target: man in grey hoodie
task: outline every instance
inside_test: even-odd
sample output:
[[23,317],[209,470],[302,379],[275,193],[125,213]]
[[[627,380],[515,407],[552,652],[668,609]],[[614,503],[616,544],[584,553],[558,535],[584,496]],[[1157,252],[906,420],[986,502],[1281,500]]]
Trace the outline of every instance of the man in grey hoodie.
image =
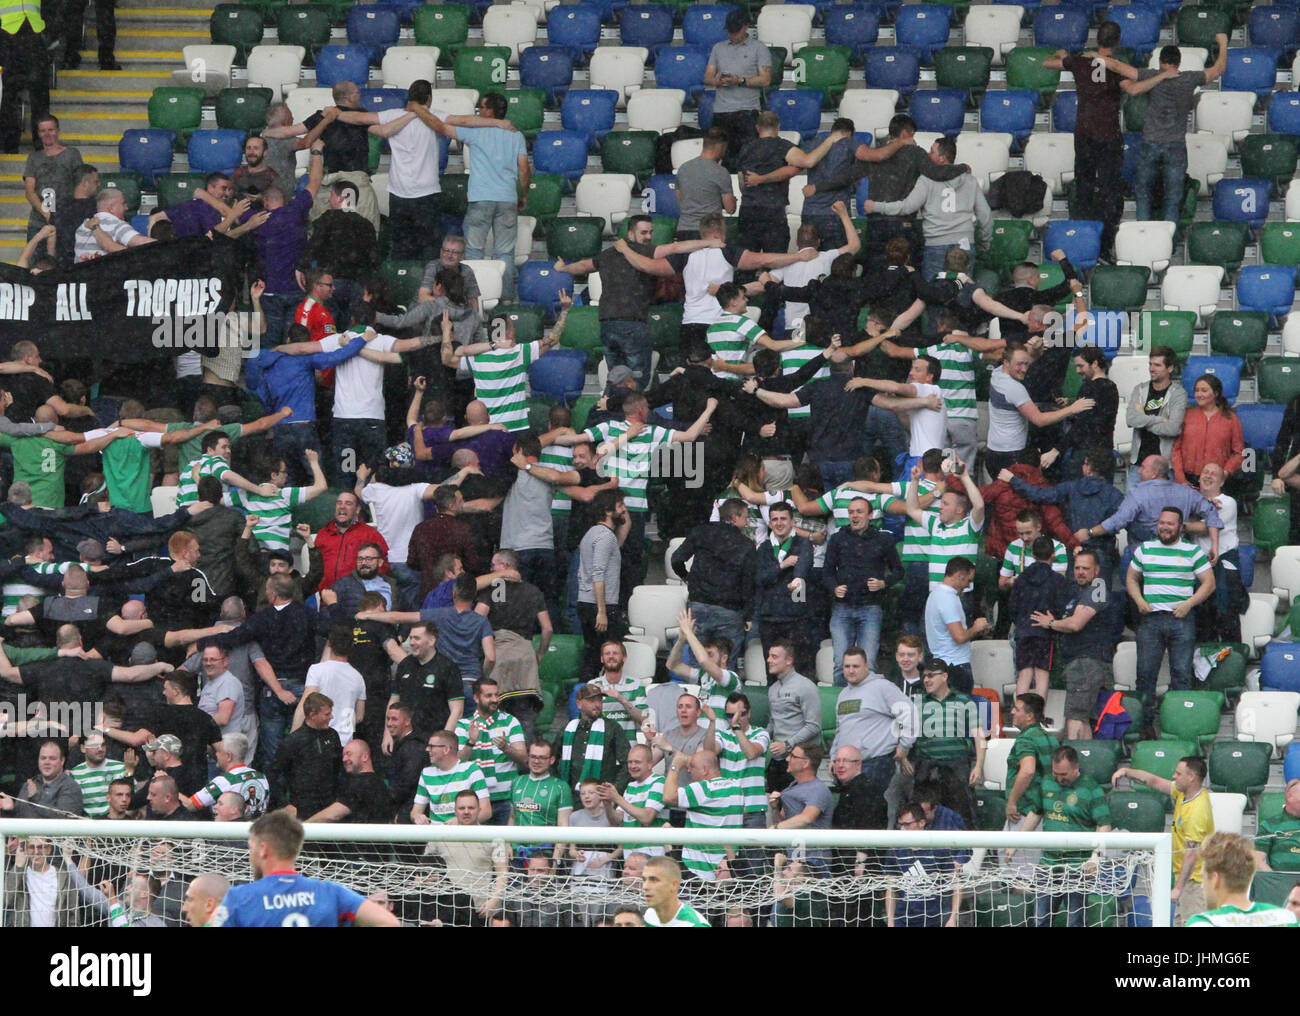
[[[925,280],[933,279],[943,268],[947,252],[955,247],[974,251],[977,225],[982,248],[987,247],[991,232],[992,215],[984,195],[973,175],[966,173],[951,181],[937,182],[923,176],[919,178],[908,196],[901,201],[883,202],[865,201],[863,210],[868,214],[876,212],[889,216],[907,215],[921,211],[925,248],[922,260],[922,275]],[[956,160],[956,145],[954,139],[942,137],[935,140],[930,150],[930,160],[938,165],[953,165]]]

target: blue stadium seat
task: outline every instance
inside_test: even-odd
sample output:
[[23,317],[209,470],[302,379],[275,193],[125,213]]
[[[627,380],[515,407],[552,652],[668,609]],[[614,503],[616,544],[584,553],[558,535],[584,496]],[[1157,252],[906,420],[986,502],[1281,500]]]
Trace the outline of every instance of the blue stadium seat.
[[[1058,91],[1052,109],[1052,131],[1062,133],[1073,133],[1077,119],[1078,100],[1076,91]],[[1035,93],[1024,93],[1033,96]]]
[[920,53],[916,48],[903,46],[875,46],[865,52],[864,57],[865,83],[867,88],[890,89],[896,90],[905,97],[916,90],[920,76]]
[[1286,406],[1278,404],[1255,403],[1236,407],[1235,410],[1241,422],[1245,446],[1271,453],[1275,446]]
[[1300,92],[1290,91],[1286,92],[1275,92],[1269,101],[1267,122],[1268,130],[1272,133],[1300,135]]
[[1205,374],[1211,374],[1219,379],[1223,387],[1223,396],[1232,404],[1239,394],[1241,373],[1244,365],[1242,358],[1225,356],[1189,356],[1184,364],[1182,372],[1183,385],[1191,405],[1193,398],[1193,389],[1196,381]]
[[1262,655],[1259,681],[1261,691],[1300,691],[1300,668],[1297,664],[1300,653],[1300,646],[1292,642],[1273,641],[1266,646]]
[[1102,350],[1108,359],[1114,359],[1123,344],[1130,319],[1128,312],[1117,310],[1098,310],[1094,309],[1089,312],[1089,323],[1083,335],[1082,344],[1096,346]]
[[1031,24],[1041,6],[1042,0],[993,0],[994,4],[1005,5],[1014,5],[1023,7],[1026,15],[1026,24]]
[[588,148],[585,135],[569,131],[540,131],[534,142],[533,154],[535,172],[563,175],[572,185],[582,175],[586,168]]
[[1057,249],[1063,250],[1071,264],[1078,269],[1089,271],[1095,267],[1100,253],[1102,222],[1090,220],[1055,220],[1048,223],[1043,235],[1043,247],[1045,255]]
[[450,140],[446,136],[438,135],[439,149],[439,174],[445,174],[449,160]]
[[613,129],[619,93],[610,89],[574,89],[567,93],[561,105],[562,129],[580,134],[586,138],[589,150],[596,151],[602,139]]
[[825,41],[827,45],[846,46],[852,50],[854,62],[861,62],[865,50],[875,45],[879,31],[879,15],[869,6],[862,4],[835,5],[825,12]]
[[385,110],[396,109],[404,109],[407,102],[407,93],[405,89],[391,88],[362,88],[361,93],[361,106],[364,111],[377,113]]
[[708,51],[718,42],[726,41],[728,37],[725,26],[725,20],[728,13],[735,8],[731,5],[700,4],[688,6],[682,18],[683,39],[687,46],[705,47]]
[[1254,229],[1260,228],[1267,219],[1272,188],[1272,181],[1266,179],[1233,178],[1221,180],[1215,184],[1212,200],[1213,217],[1219,221],[1245,221]]
[[1122,46],[1133,49],[1140,60],[1145,60],[1146,56],[1159,44],[1159,36],[1162,18],[1161,8],[1144,3],[1133,3],[1120,6],[1113,6],[1106,12],[1106,19],[1115,22],[1120,26]]
[[393,0],[387,5],[396,9],[399,14],[402,25],[410,25],[413,21],[415,12],[425,5],[421,0]]
[[445,0],[443,1],[458,6],[468,7],[471,11],[471,19],[476,24],[481,23],[483,14],[492,4],[494,0]]
[[602,24],[608,24],[612,22],[615,14],[619,12],[625,7],[627,0],[583,0],[598,9]]
[[587,354],[585,350],[569,349],[553,349],[534,362],[529,369],[529,380],[533,395],[549,398],[571,405],[581,396],[585,381]]
[[[872,133],[867,131],[855,131],[852,136],[856,145],[864,145],[871,147],[874,140]],[[821,144],[829,135],[829,131],[818,131],[807,144],[808,149],[810,150]]]
[[915,4],[901,7],[895,19],[895,35],[898,45],[918,47],[922,60],[928,64],[932,59],[933,51],[948,45],[952,8],[931,4]]
[[149,236],[149,215],[141,213],[130,217],[129,223],[132,228],[142,235]]
[[176,135],[174,131],[159,129],[126,129],[118,145],[119,165],[122,173],[140,173],[146,186],[153,186],[154,176],[171,172]]
[[573,54],[565,47],[551,45],[528,47],[521,52],[519,60],[519,74],[521,87],[542,89],[546,95],[546,101],[549,106],[556,105],[572,83],[574,62]]
[[705,88],[703,79],[710,52],[697,46],[663,46],[657,54],[654,69],[656,88],[675,88],[685,91],[689,100],[695,100]]
[[777,113],[781,123],[781,130],[798,131],[804,141],[810,138],[820,127],[823,94],[819,91],[783,89],[769,93],[767,108]]
[[553,264],[545,261],[529,261],[518,268],[517,293],[520,302],[547,308],[549,314],[554,316],[560,308],[559,292],[573,293],[573,276],[555,271]]
[[1275,317],[1279,317],[1290,312],[1294,301],[1297,270],[1294,266],[1259,265],[1242,267],[1237,282],[1237,303],[1240,310],[1264,311]]
[[354,6],[348,13],[346,23],[347,36],[350,43],[366,48],[370,64],[378,65],[381,61],[384,51],[390,46],[397,44],[400,33],[402,10],[395,5],[366,3]]
[[1295,742],[1288,747],[1284,760],[1284,780],[1287,784],[1294,779],[1300,778],[1300,742]]
[[858,183],[855,194],[855,214],[862,217],[864,213],[862,210],[866,201],[870,199],[869,177],[863,177]]
[[317,55],[315,68],[316,82],[319,87],[331,87],[341,81],[350,81],[364,87],[369,75],[370,58],[365,47],[350,44],[324,46]]
[[1254,47],[1229,49],[1227,65],[1220,84],[1224,91],[1251,91],[1261,98],[1273,92],[1276,80],[1277,63],[1281,55],[1280,50]]
[[[1252,544],[1239,544],[1239,567],[1240,575],[1244,588],[1249,589],[1253,586],[1253,580],[1258,548]],[[1233,407],[1235,412],[1237,407]]]
[[716,99],[716,90],[707,89],[698,95],[696,112],[697,124],[700,130],[707,130],[712,126],[714,110],[714,106]]
[[202,129],[194,132],[190,139],[187,152],[190,171],[196,173],[224,172],[229,173],[242,163],[245,132],[240,129]]
[[1141,146],[1141,134],[1137,132],[1123,133],[1122,166],[1122,176],[1126,185],[1126,192],[1132,195]]
[[1084,48],[1088,34],[1089,14],[1081,9],[1057,6],[1041,10],[1034,19],[1034,45],[1075,52]]
[[643,193],[643,209],[646,214],[656,215],[675,219],[681,217],[677,199],[675,175],[670,173],[652,175]]
[[909,107],[909,113],[916,123],[919,130],[936,132],[950,136],[960,133],[963,127],[967,92],[956,89],[927,89],[914,92]]
[[673,9],[665,5],[639,3],[624,7],[620,15],[620,39],[623,46],[643,46],[653,53],[660,46],[672,44],[674,29]]
[[[987,132],[1000,132],[1012,134],[1017,144],[1023,144],[1033,131],[1038,97],[1034,92],[1011,90],[993,90],[985,93],[980,105],[980,130]],[[1065,128],[1055,127],[1059,131]]]
[[600,42],[601,16],[599,8],[589,3],[580,3],[575,5],[563,5],[553,8],[547,18],[547,38],[551,46],[564,46],[573,54],[575,61],[582,61],[590,55]]
[[1251,9],[1247,24],[1250,46],[1270,48],[1282,51],[1289,56],[1294,53],[1300,40],[1300,11],[1293,7],[1274,4],[1270,6],[1258,6]]

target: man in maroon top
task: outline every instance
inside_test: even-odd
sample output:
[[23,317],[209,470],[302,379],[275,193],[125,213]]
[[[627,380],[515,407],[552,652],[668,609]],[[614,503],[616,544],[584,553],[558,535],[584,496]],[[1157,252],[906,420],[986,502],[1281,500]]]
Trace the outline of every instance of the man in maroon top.
[[329,588],[339,578],[355,570],[357,554],[361,546],[367,543],[375,543],[381,547],[385,559],[380,571],[387,575],[388,545],[377,529],[360,520],[361,502],[351,490],[338,494],[334,512],[334,520],[320,530],[315,536],[315,545],[321,554],[324,568],[321,588]]
[[420,571],[420,603],[431,590],[446,578],[435,566],[444,555],[452,555],[461,560],[468,571],[477,575],[479,564],[473,530],[469,524],[458,517],[464,505],[464,498],[459,488],[450,484],[444,484],[436,490],[434,498],[439,515],[417,525],[412,533],[408,549],[407,565]]
[[1137,79],[1137,69],[1113,58],[1113,51],[1120,43],[1120,25],[1109,20],[1098,28],[1096,51],[1072,55],[1062,49],[1042,63],[1045,68],[1069,71],[1073,75],[1077,92],[1077,114],[1075,126],[1075,205],[1070,211],[1075,218],[1104,222],[1100,248],[1106,259],[1113,260],[1114,236],[1123,211],[1123,137],[1120,124],[1121,78]]

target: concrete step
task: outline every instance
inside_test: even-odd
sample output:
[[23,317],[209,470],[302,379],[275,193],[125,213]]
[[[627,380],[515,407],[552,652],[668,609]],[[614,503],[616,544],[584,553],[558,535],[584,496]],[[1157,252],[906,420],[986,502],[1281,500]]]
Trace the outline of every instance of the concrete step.
[[118,140],[126,129],[148,128],[148,118],[146,110],[89,110],[72,108],[66,112],[59,111],[63,137],[66,143],[72,143],[70,139],[75,135],[101,137],[116,133]]
[[[120,71],[100,71],[97,67],[58,71],[54,85],[60,90],[92,91],[102,88],[111,91],[125,90],[151,93],[154,88],[170,84],[172,80],[171,69],[180,67],[181,55],[177,50],[174,59],[156,59],[157,66],[142,67],[136,66]],[[124,54],[118,53],[119,60],[124,62],[128,59]],[[149,54],[154,58],[158,54]]]
[[[134,70],[167,70],[167,74],[170,79],[170,69],[180,66],[184,56],[180,49],[153,50],[149,49],[127,49],[117,48],[114,53],[118,62],[129,69],[118,73],[128,73]],[[81,50],[83,68],[88,62],[93,64],[97,59],[97,51],[92,48]],[[168,44],[173,47],[176,43],[172,41]]]
[[126,89],[94,90],[75,88],[62,88],[51,91],[51,107],[62,118],[75,115],[77,111],[90,107],[107,106],[117,109],[130,108],[146,109],[153,89]]
[[[146,28],[123,30],[117,33],[115,54],[120,62],[126,62],[132,52],[176,51],[178,46],[210,43],[210,36],[206,23],[200,27],[184,27]],[[83,60],[97,60],[97,35],[93,30],[86,33],[86,39],[82,53]],[[149,19],[146,24],[153,25],[153,19]]]

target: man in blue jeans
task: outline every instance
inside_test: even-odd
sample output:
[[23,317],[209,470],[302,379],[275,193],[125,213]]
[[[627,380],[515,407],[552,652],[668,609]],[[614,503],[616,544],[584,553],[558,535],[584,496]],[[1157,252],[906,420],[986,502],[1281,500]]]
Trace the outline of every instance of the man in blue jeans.
[[1216,36],[1217,57],[1214,63],[1203,71],[1180,71],[1182,56],[1178,46],[1163,46],[1159,56],[1160,70],[1145,69],[1138,71],[1137,81],[1123,80],[1120,87],[1130,96],[1150,93],[1134,187],[1139,221],[1153,220],[1153,190],[1158,174],[1163,180],[1163,220],[1178,223],[1180,215],[1187,164],[1186,135],[1188,116],[1196,102],[1196,90],[1219,79],[1226,69],[1228,36],[1222,33]]
[[866,498],[855,498],[848,504],[849,527],[838,529],[828,541],[823,572],[823,583],[833,599],[830,626],[834,658],[834,681],[837,686],[844,686],[843,656],[850,647],[860,647],[865,651],[868,667],[874,667],[879,647],[883,615],[883,605],[889,589],[903,578],[902,566],[892,536],[880,529],[870,527],[871,507]]
[[1192,687],[1193,660],[1196,638],[1194,608],[1215,593],[1215,582],[1212,563],[1198,544],[1183,538],[1183,512],[1174,506],[1161,510],[1157,523],[1157,539],[1144,542],[1136,550],[1127,573],[1127,590],[1141,616],[1137,631],[1137,689],[1146,704],[1154,701],[1158,671],[1167,646],[1169,652],[1172,690],[1184,690]]

